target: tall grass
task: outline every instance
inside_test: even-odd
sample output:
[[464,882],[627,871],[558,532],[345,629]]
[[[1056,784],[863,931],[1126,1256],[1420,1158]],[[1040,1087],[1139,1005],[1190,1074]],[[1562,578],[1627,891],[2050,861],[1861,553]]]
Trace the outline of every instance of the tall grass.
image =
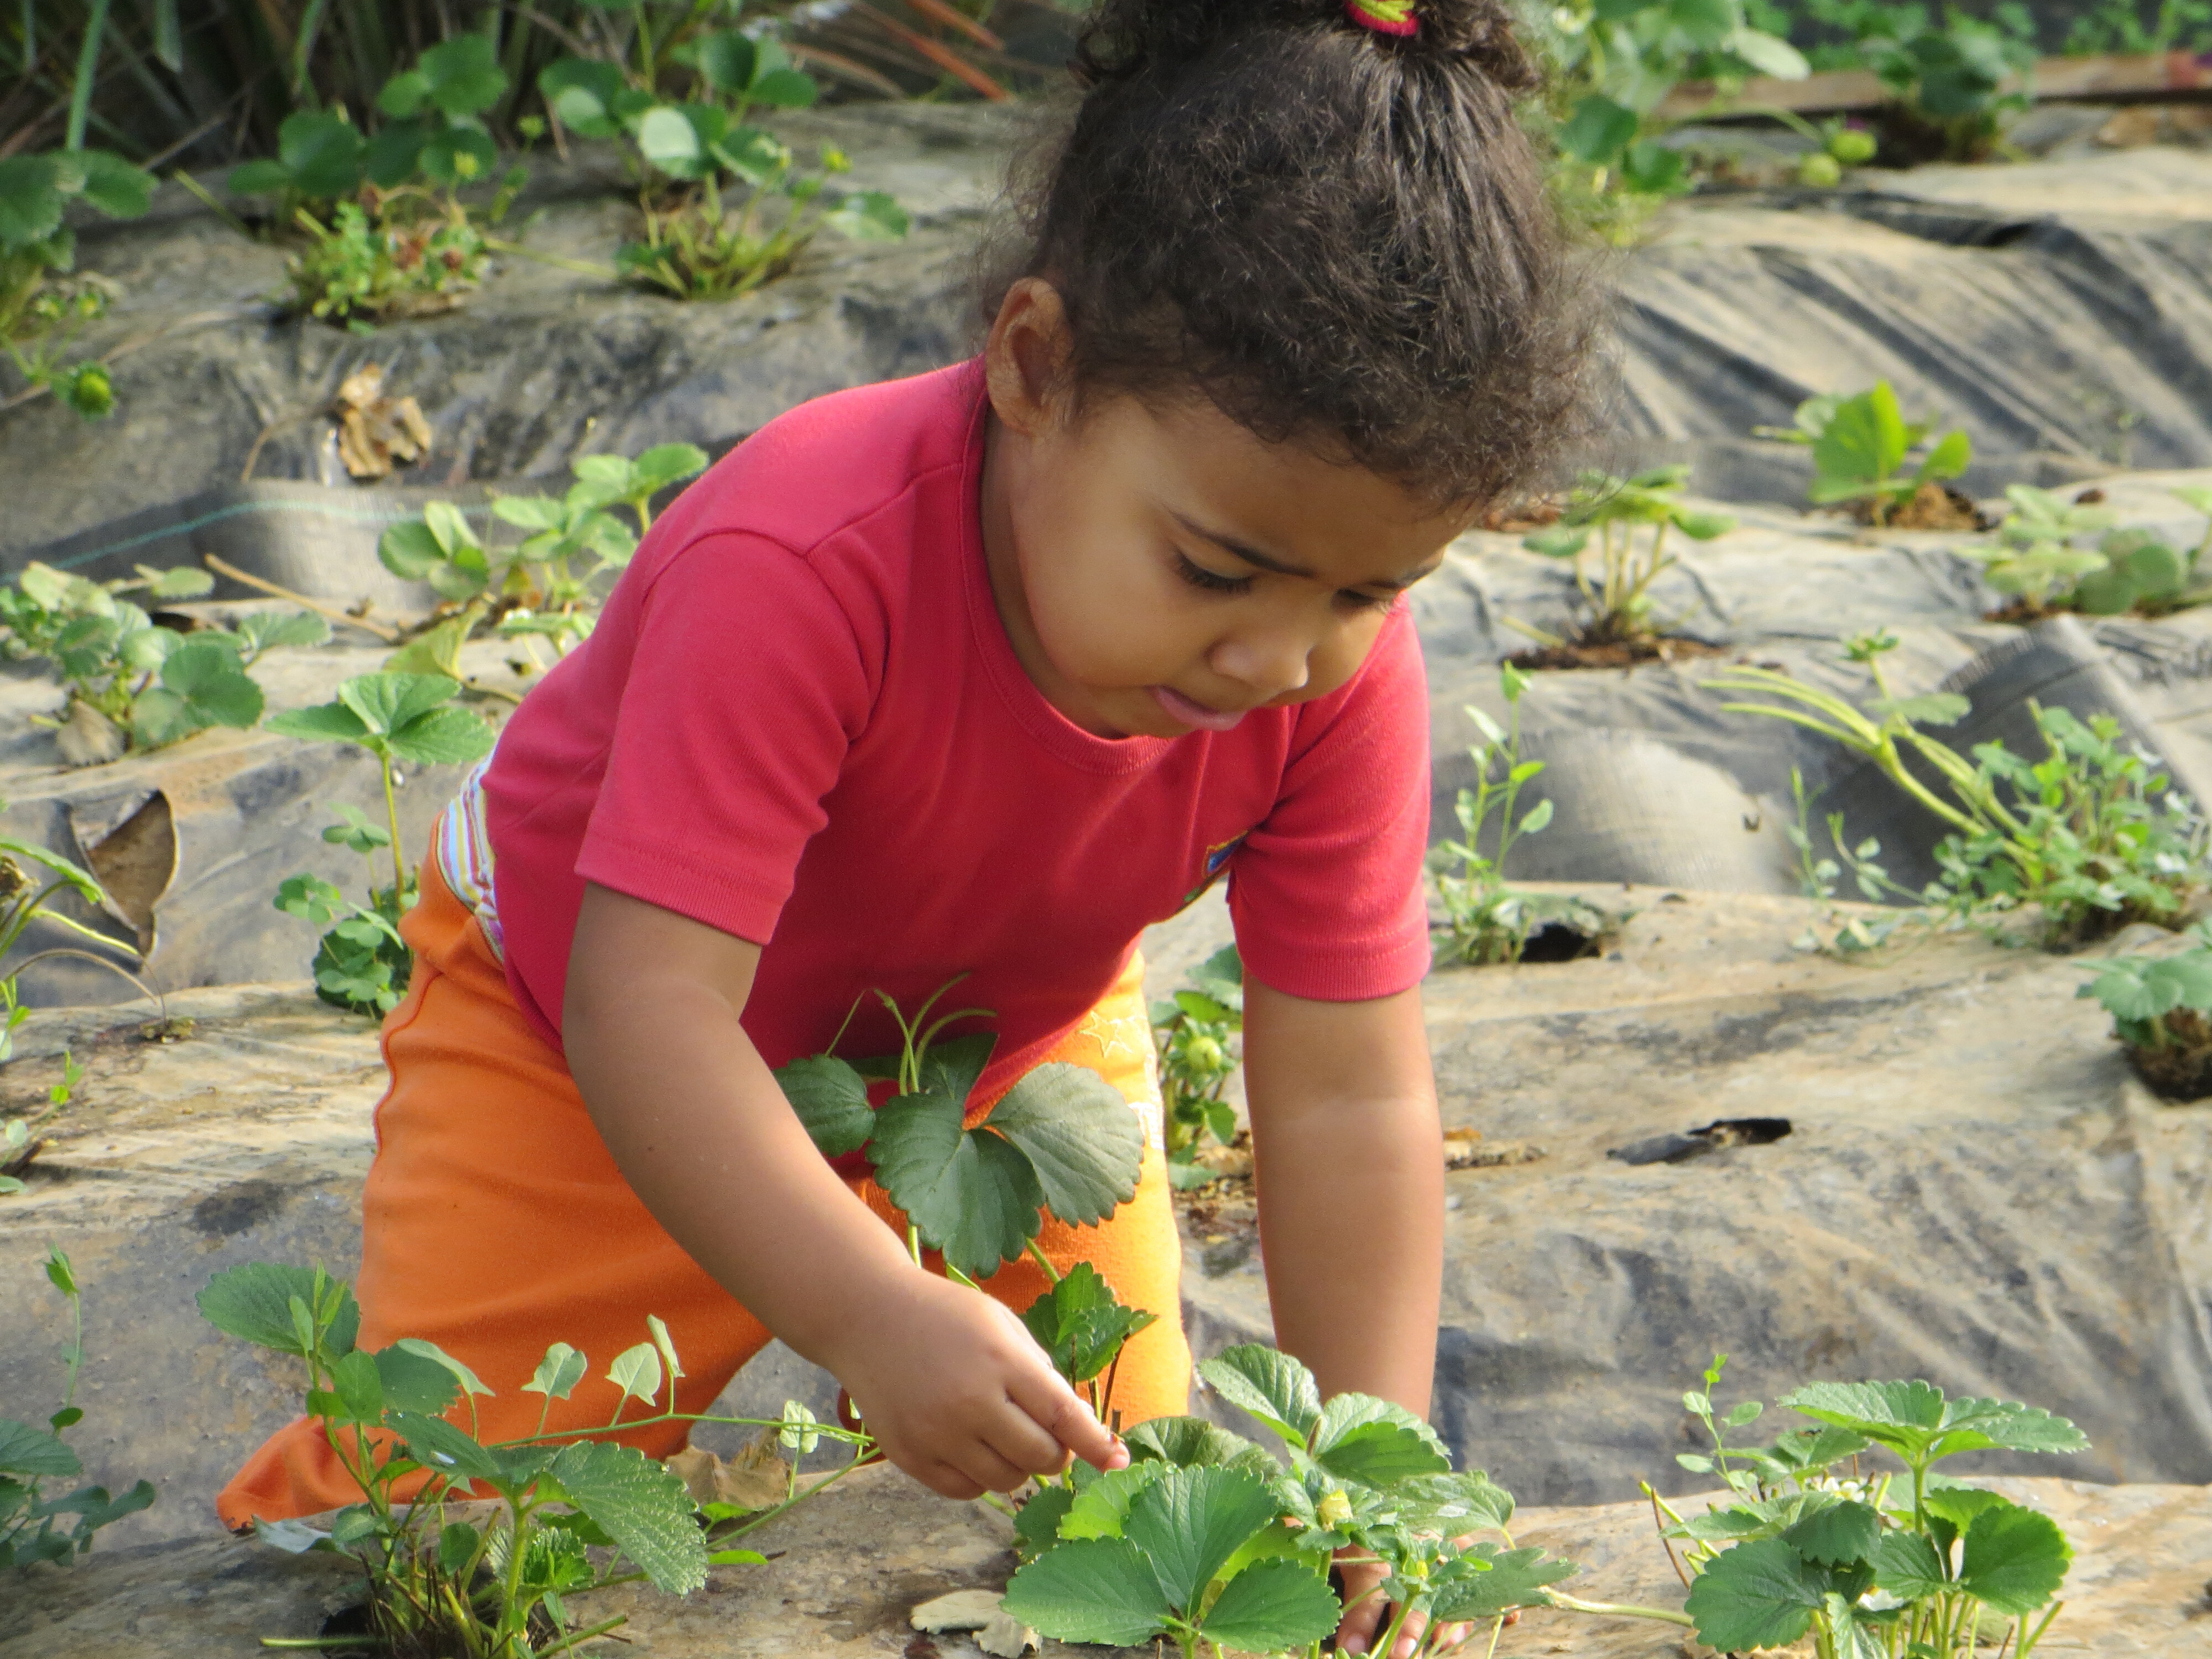
[[508,77],[508,93],[489,118],[495,136],[511,143],[519,118],[542,112],[535,82],[545,64],[570,54],[635,62],[639,41],[693,21],[775,29],[836,95],[1006,97],[1048,74],[1054,64],[1008,51],[1000,14],[1036,29],[1055,12],[1080,9],[1083,0],[0,0],[0,157],[79,143],[115,150],[143,166],[206,167],[274,152],[279,124],[295,110],[341,107],[366,131],[376,127],[375,96],[386,80],[431,46],[467,31],[488,35]]

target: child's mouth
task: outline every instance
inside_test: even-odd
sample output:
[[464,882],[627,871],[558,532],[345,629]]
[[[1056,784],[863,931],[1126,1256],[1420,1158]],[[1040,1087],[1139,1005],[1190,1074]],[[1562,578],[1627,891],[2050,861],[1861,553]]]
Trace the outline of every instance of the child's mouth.
[[1156,685],[1150,688],[1157,702],[1172,718],[1187,726],[1200,730],[1224,732],[1232,729],[1240,722],[1245,711],[1221,712],[1195,702],[1164,685]]

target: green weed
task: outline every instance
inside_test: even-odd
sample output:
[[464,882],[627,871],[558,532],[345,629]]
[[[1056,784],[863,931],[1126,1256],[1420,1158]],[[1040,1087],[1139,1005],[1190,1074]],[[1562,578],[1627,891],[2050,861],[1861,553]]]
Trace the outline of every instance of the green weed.
[[101,1486],[82,1486],[53,1498],[45,1495],[47,1481],[73,1480],[83,1474],[81,1460],[62,1437],[86,1415],[74,1402],[84,1358],[81,1296],[68,1255],[51,1248],[43,1270],[49,1283],[65,1298],[70,1314],[70,1334],[63,1352],[66,1376],[62,1404],[42,1427],[0,1417],[0,1568],[26,1568],[37,1562],[65,1564],[91,1550],[97,1530],[152,1504],[157,1493],[150,1482],[142,1480],[118,1497]]
[[1165,1140],[1170,1177],[1179,1188],[1200,1186],[1216,1178],[1216,1171],[1195,1161],[1195,1153],[1207,1134],[1224,1147],[1237,1139],[1235,1110],[1222,1093],[1237,1063],[1233,1048],[1243,1025],[1243,979],[1241,960],[1233,944],[1214,953],[1194,970],[1187,986],[1151,1006],[1150,1016],[1158,1051]]
[[364,749],[378,760],[387,819],[380,826],[353,808],[339,807],[343,821],[323,830],[324,839],[376,861],[389,854],[392,879],[388,888],[370,883],[367,906],[350,902],[336,885],[312,875],[295,875],[281,884],[273,903],[280,910],[325,929],[312,968],[320,1000],[353,1012],[380,1016],[398,1005],[409,981],[412,956],[398,931],[398,922],[416,901],[416,884],[402,848],[396,804],[396,768],[402,762],[415,765],[471,765],[490,752],[495,734],[479,715],[450,705],[461,686],[446,676],[386,672],[346,680],[331,703],[274,714],[264,722],[266,729],[308,741],[339,741]]
[[[1570,561],[1587,616],[1571,638],[1508,618],[1510,624],[1547,647],[1651,641],[1663,635],[1680,619],[1657,620],[1650,590],[1656,580],[1680,562],[1667,546],[1670,529],[1697,541],[1711,540],[1736,527],[1733,516],[1696,510],[1681,499],[1692,471],[1685,463],[1652,468],[1623,479],[1597,471],[1583,472],[1557,523],[1523,537],[1522,547],[1547,557]],[[1595,532],[1597,579],[1594,583],[1589,570],[1592,532]]]
[[2190,948],[2171,955],[2117,957],[2093,965],[2094,976],[2076,994],[2095,999],[2113,1018],[2115,1033],[2143,1079],[2167,1099],[2191,1103],[2212,1093],[2212,935],[2202,922],[2191,933]]

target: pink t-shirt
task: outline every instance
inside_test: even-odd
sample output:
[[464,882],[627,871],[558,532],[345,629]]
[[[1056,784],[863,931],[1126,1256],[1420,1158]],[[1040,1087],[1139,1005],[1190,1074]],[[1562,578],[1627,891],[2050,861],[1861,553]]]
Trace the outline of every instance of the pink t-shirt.
[[[1239,944],[1251,975],[1294,996],[1347,1001],[1395,994],[1419,981],[1430,959],[1419,876],[1427,816],[1427,709],[1417,635],[1401,601],[1358,676],[1326,699],[1250,714],[1230,732],[1106,740],[1054,711],[1019,667],[989,590],[978,512],[985,404],[978,363],[826,397],[781,416],[718,464],[654,525],[590,636],[532,692],[504,730],[484,783],[509,983],[532,1025],[556,1045],[574,930],[587,880],[764,945],[743,1024],[770,1066],[824,1049],[857,999],[881,988],[909,1009],[956,973],[969,974],[948,1005],[993,1009],[1002,1040],[982,1088],[1002,1088],[1066,1034],[1114,983],[1143,927],[1170,916],[1225,869]],[[895,1052],[895,1027],[871,995],[838,1048],[849,1057]]]

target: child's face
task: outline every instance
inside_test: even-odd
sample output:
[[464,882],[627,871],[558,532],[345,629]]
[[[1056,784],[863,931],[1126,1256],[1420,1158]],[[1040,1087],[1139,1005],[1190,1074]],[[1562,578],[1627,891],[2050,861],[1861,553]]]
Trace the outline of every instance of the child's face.
[[1266,444],[1202,398],[1157,410],[1124,396],[1095,398],[1077,421],[1048,389],[1064,329],[1056,295],[1043,283],[1026,283],[1008,301],[986,353],[994,415],[983,480],[983,528],[995,599],[1022,665],[1054,707],[1084,730],[1110,737],[1227,729],[1249,710],[1322,697],[1344,684],[1362,664],[1398,593],[1438,565],[1445,545],[1468,526],[1468,510],[1440,512],[1395,483],[1354,466],[1332,463],[1298,443]]

